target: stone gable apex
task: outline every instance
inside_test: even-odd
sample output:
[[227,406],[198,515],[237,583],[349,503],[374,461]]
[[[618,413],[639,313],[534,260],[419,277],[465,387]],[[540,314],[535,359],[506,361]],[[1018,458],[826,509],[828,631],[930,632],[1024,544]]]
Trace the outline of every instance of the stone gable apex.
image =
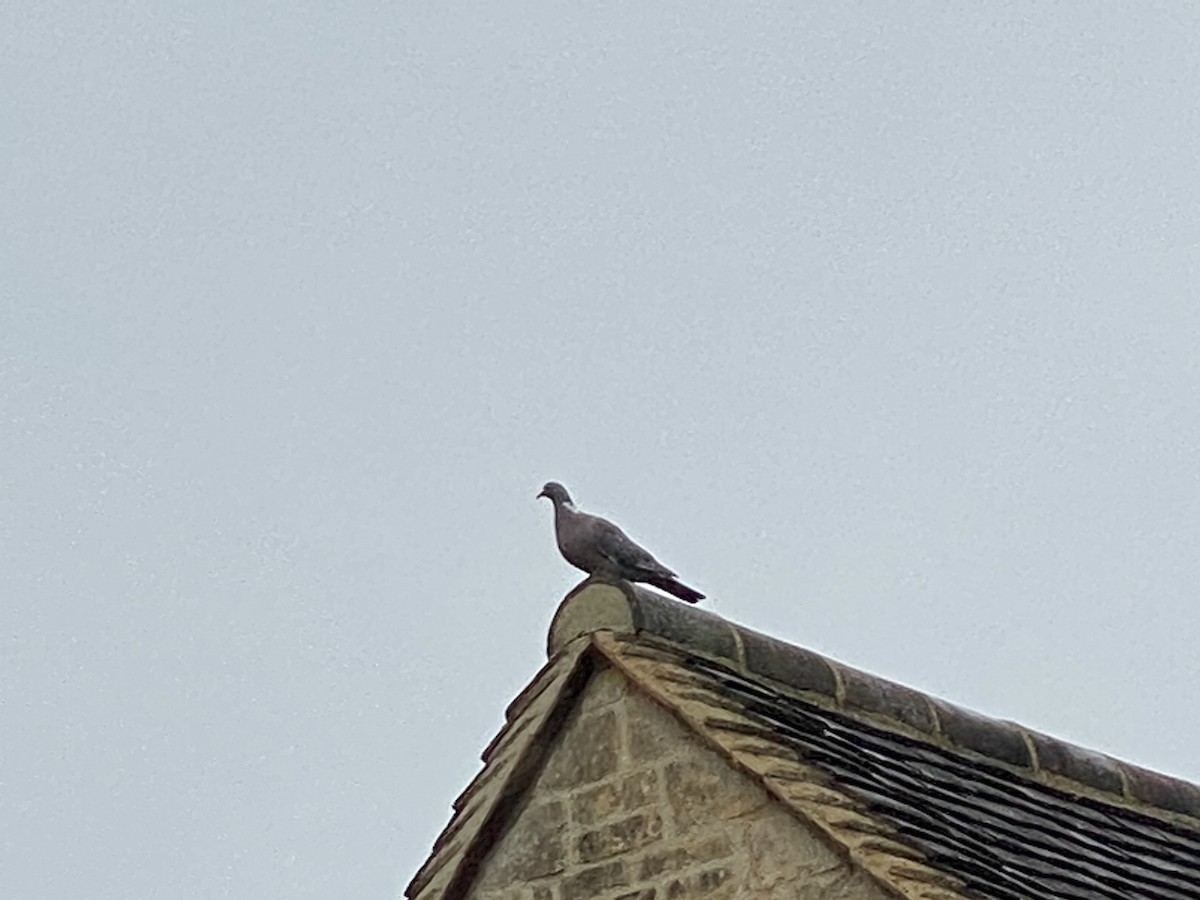
[[631,678],[631,667],[611,665],[617,654],[609,635],[595,635],[577,643],[550,663],[509,708],[509,720],[484,753],[485,769],[454,802],[454,816],[405,893],[412,900],[581,900],[586,896],[614,900],[677,900],[773,896],[875,900],[903,897],[960,900],[954,880],[903,858],[920,882],[921,893],[901,893],[857,864],[847,846],[798,816],[797,808],[764,789],[754,770],[734,765],[705,733],[693,731],[681,711],[661,704],[663,694],[650,690],[646,678]]
[[482,864],[467,900],[590,900],[594,898],[665,900],[756,898],[889,900],[892,896],[807,829],[758,784],[736,771],[615,669],[601,667],[589,680],[510,824]]
[[[756,896],[768,889],[764,866],[778,865],[777,880],[795,897],[1036,900],[1200,900],[1200,792],[1194,786],[968,712],[631,586],[585,584],[560,605],[550,632],[550,661],[507,710],[506,723],[484,753],[484,769],[454,803],[454,815],[405,893],[412,900],[566,900],[586,896],[608,900]],[[789,824],[753,841],[739,830],[765,817]],[[792,855],[814,859],[813,845],[828,856],[800,875],[786,868]],[[726,784],[739,784],[741,801],[722,793]],[[760,858],[768,845],[779,858],[771,865]],[[693,800],[702,814],[688,815]],[[748,796],[760,801],[742,810]]]

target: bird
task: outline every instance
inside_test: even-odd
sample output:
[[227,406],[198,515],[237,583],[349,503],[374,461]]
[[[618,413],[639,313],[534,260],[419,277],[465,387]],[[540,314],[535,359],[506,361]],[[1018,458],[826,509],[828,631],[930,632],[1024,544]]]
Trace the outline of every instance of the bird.
[[554,506],[556,542],[565,561],[600,580],[615,579],[649,584],[687,603],[695,603],[706,596],[680,582],[675,574],[632,540],[616,525],[604,519],[578,510],[565,487],[552,481],[545,484],[537,496],[548,498]]

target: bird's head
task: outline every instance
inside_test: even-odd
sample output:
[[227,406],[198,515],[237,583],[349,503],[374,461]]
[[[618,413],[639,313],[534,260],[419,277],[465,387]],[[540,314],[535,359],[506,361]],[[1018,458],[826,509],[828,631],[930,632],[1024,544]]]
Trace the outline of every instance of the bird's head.
[[544,497],[550,499],[555,506],[564,505],[573,506],[570,496],[564,486],[559,483],[551,481],[545,484],[538,495],[539,498]]

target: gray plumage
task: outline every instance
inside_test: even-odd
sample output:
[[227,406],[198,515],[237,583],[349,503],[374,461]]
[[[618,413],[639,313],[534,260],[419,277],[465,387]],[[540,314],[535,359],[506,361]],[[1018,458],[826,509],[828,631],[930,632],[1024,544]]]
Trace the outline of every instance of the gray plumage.
[[562,555],[571,565],[601,579],[619,579],[650,584],[688,603],[694,603],[703,598],[703,594],[679,582],[674,572],[661,564],[651,554],[631,540],[620,528],[605,519],[578,511],[563,485],[555,482],[545,484],[538,496],[550,499],[554,507],[556,540]]

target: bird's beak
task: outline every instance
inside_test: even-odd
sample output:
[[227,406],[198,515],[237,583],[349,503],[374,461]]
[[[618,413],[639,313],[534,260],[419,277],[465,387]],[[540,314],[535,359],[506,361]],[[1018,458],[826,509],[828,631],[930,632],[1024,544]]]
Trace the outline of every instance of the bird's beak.
[[541,490],[536,496],[536,498],[548,497],[548,494],[544,491],[546,490]]

